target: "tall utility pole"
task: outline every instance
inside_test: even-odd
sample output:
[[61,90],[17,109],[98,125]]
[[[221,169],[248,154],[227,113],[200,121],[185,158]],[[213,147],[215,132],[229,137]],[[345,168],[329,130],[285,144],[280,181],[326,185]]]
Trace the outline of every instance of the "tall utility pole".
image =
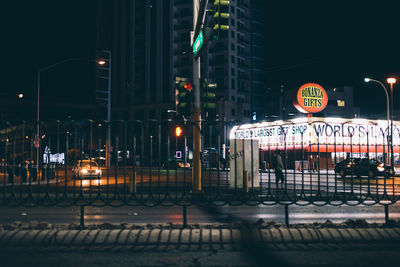
[[110,152],[111,134],[111,128],[110,130],[111,124],[110,126],[111,120],[111,71],[111,63],[112,65],[111,51],[103,51],[107,53],[108,53],[109,57],[108,66],[108,81],[107,108],[107,122],[108,120],[107,126],[107,130],[106,159],[106,167],[110,169],[110,156],[111,150]]
[[394,111],[394,106],[393,101],[394,97],[393,92],[393,86],[396,82],[396,78],[392,77],[388,77],[387,81],[390,85],[391,93],[391,119],[390,139],[391,155],[391,166],[394,166],[394,159],[393,142],[393,135],[394,137],[393,130]]
[[111,90],[112,80],[111,82],[112,74],[111,72],[112,68],[112,55],[111,51],[107,50],[103,50],[102,52],[108,55],[107,56],[104,60],[103,58],[101,65],[103,65],[102,70],[106,70],[107,72],[107,76],[105,76],[101,75],[100,78],[107,80],[107,90],[96,90],[97,93],[99,93],[107,95],[107,96],[108,97],[104,98],[97,97],[98,100],[102,100],[107,102],[107,126],[105,154],[106,163],[106,167],[109,168],[110,166],[110,160],[111,128]]
[[390,135],[390,112],[389,105],[390,107],[389,100],[389,96],[388,91],[383,83],[378,80],[373,79],[369,78],[365,78],[364,81],[367,82],[367,83],[372,81],[373,82],[380,84],[381,86],[384,90],[386,95],[387,111],[387,123],[388,135],[387,133],[388,142],[387,147],[388,145],[388,150],[387,154],[388,156],[386,160],[384,152],[384,163],[390,164],[389,158],[390,154],[390,141],[389,143]]
[[[193,157],[192,180],[192,190],[194,194],[198,194],[202,191],[201,176],[201,161],[200,157],[201,145],[201,123],[200,100],[200,57],[193,57],[193,71],[194,99],[193,114],[192,118],[193,122]],[[193,0],[193,32],[196,33],[196,29],[200,6],[200,0]]]

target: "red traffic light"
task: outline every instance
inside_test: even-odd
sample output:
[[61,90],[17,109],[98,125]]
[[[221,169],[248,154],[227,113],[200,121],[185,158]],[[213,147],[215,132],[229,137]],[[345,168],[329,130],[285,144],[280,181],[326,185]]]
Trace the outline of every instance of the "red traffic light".
[[192,88],[192,84],[190,82],[186,82],[184,85],[184,87],[187,91],[191,91]]
[[183,131],[181,127],[179,126],[178,125],[175,129],[175,134],[178,138],[179,137],[182,135]]

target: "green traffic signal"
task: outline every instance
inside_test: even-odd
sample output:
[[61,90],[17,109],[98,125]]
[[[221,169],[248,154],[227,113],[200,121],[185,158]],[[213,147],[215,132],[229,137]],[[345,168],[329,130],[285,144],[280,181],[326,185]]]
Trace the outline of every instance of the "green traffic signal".
[[227,0],[215,0],[214,5],[215,10],[214,11],[214,16],[215,23],[213,29],[216,34],[214,35],[214,39],[217,40],[219,39],[219,34],[220,30],[225,31],[229,30],[228,20],[229,18],[229,6],[230,2]]
[[214,31],[223,30],[229,30],[229,26],[227,25],[223,25],[215,24],[213,29]]
[[230,18],[229,17],[229,13],[227,13],[215,12],[213,17],[216,18],[220,17],[226,19]]
[[224,6],[228,6],[230,2],[228,1],[230,0],[215,0],[214,5],[215,6],[220,5]]
[[201,105],[204,111],[208,113],[211,112],[215,112],[216,108],[216,92],[217,84],[215,83],[209,83],[204,81],[202,84],[202,92],[201,96],[202,98]]

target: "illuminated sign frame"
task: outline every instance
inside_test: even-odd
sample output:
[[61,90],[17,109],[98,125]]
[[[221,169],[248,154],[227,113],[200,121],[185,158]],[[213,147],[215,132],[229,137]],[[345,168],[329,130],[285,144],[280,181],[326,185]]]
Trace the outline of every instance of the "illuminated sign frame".
[[[350,151],[354,152],[359,151],[368,152],[381,152],[387,144],[386,137],[388,133],[388,126],[387,121],[381,120],[350,119],[332,118],[300,118],[287,121],[263,122],[252,124],[245,124],[233,127],[230,133],[230,139],[250,139],[259,140],[260,148],[264,150],[272,149],[304,149],[304,151],[315,150],[317,146],[320,152],[333,152]],[[396,147],[396,154],[400,147],[400,121],[393,121],[393,146]]]
[[308,83],[301,86],[297,91],[293,98],[293,103],[297,110],[303,113],[316,113],[320,112],[326,108],[328,101],[328,96],[326,91],[321,85],[314,83]]

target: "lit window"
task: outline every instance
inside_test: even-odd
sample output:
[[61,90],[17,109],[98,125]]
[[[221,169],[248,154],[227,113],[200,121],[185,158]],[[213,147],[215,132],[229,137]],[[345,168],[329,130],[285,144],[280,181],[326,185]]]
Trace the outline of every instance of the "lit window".
[[345,107],[345,101],[343,100],[337,100],[337,106],[340,107]]

